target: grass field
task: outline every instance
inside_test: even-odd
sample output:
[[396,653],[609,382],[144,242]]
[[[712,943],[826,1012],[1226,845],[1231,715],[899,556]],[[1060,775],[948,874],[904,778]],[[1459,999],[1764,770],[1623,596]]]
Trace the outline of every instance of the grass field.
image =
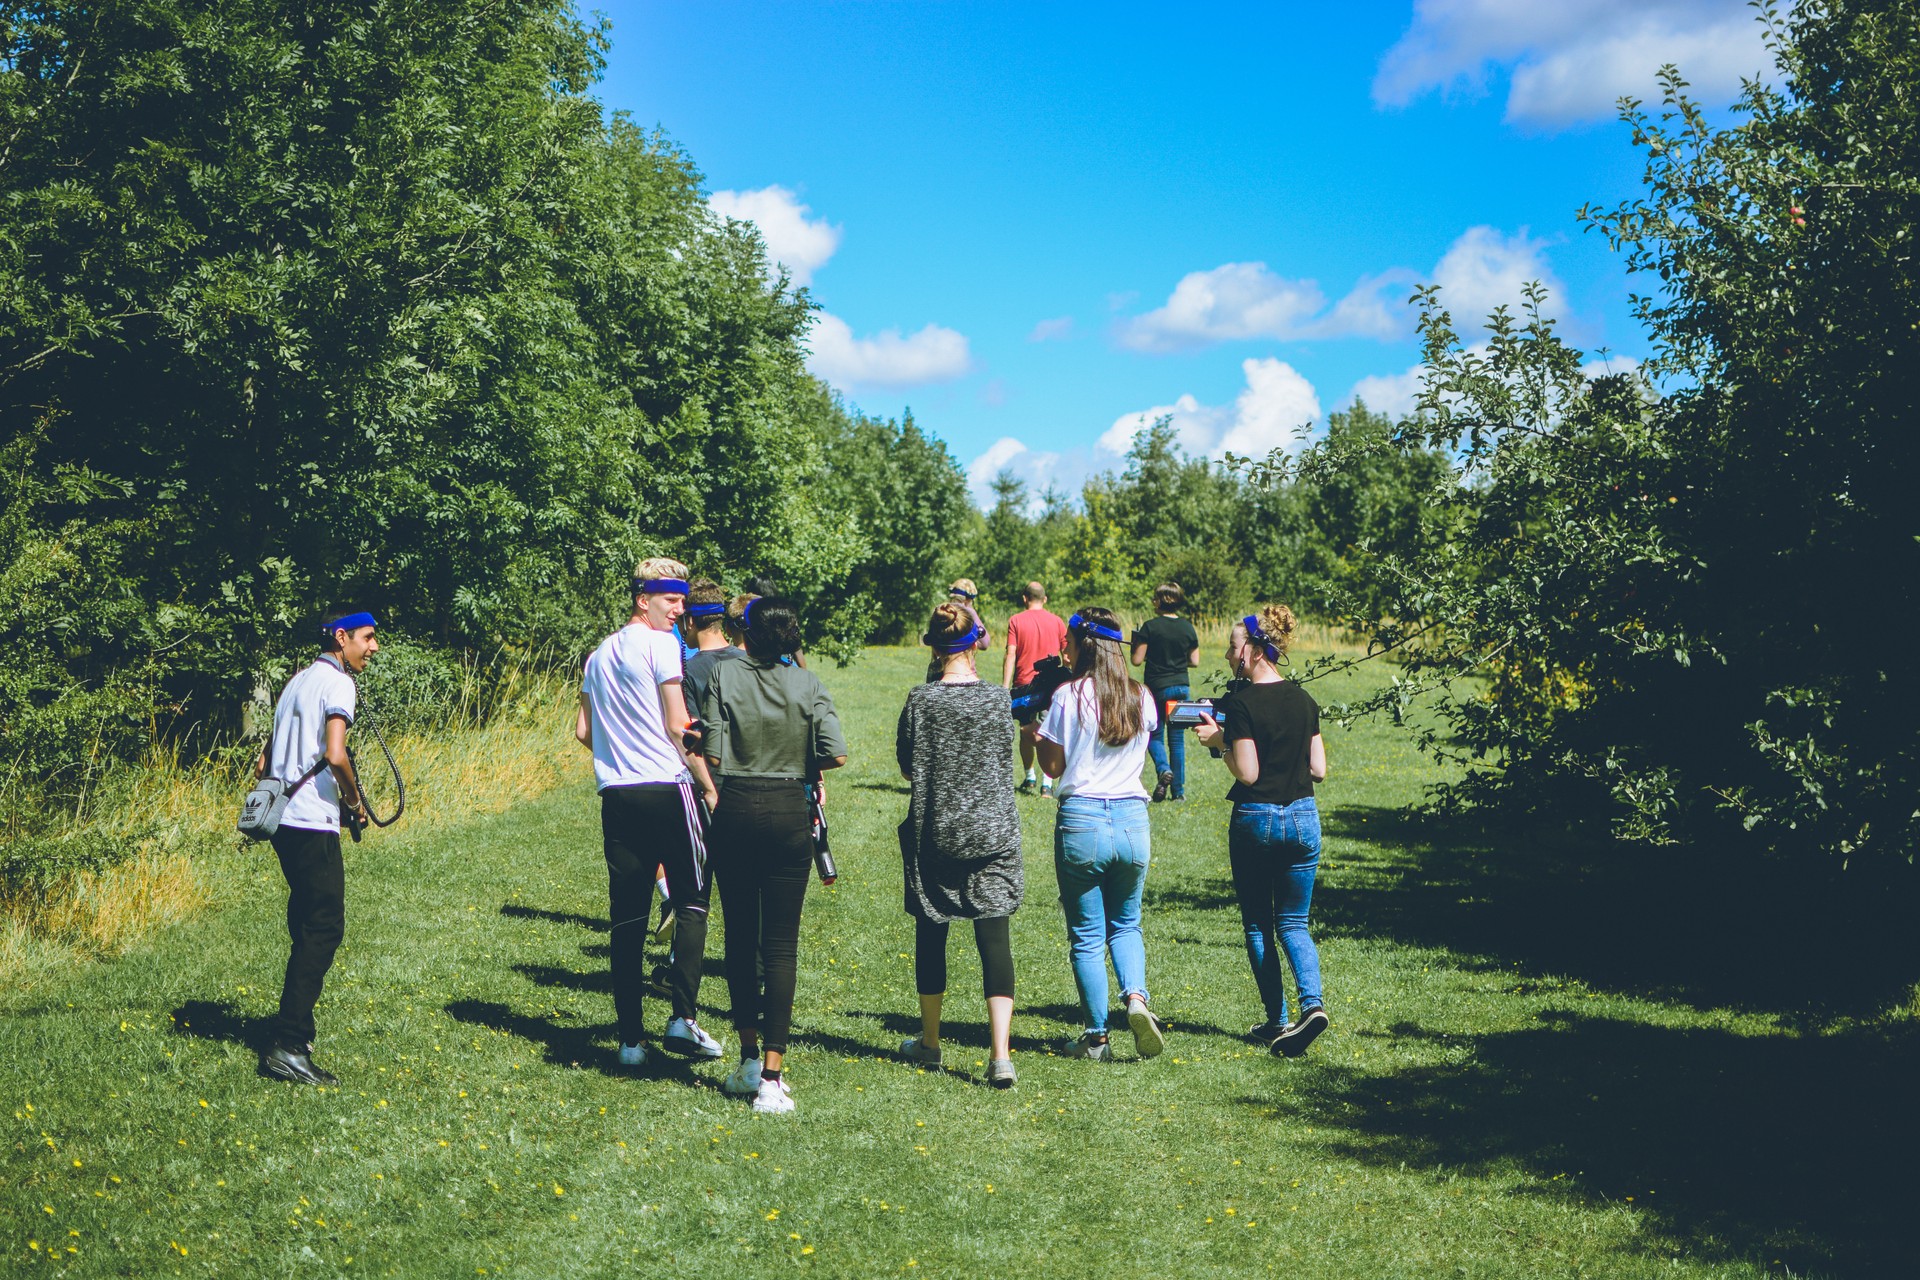
[[[763,1119],[718,1091],[728,1063],[626,1074],[615,1064],[596,806],[584,752],[565,782],[504,809],[422,824],[349,845],[349,933],[319,1010],[320,1054],[344,1087],[320,1092],[257,1080],[251,1044],[274,1007],[285,950],[282,886],[270,855],[226,852],[210,870],[216,905],[121,956],[0,996],[0,1116],[11,1116],[0,1175],[0,1270],[98,1275],[574,1276],[743,1274],[746,1267],[857,1276],[1303,1275],[1307,1277],[1913,1275],[1917,1067],[1911,923],[1871,927],[1871,908],[1665,854],[1508,841],[1410,813],[1433,770],[1392,727],[1328,728],[1327,853],[1315,907],[1334,1028],[1304,1060],[1276,1061],[1238,1037],[1259,1016],[1225,872],[1225,770],[1197,753],[1187,804],[1156,806],[1146,915],[1149,979],[1171,1036],[1163,1058],[1092,1065],[1048,1053],[1072,1028],[1075,1003],[1051,865],[1051,802],[1024,798],[1029,898],[1015,919],[1017,1090],[986,1089],[977,961],[963,931],[954,935],[947,1073],[910,1069],[892,1051],[917,1020],[893,829],[906,801],[890,753],[893,721],[921,653],[877,649],[850,670],[828,671],[855,753],[830,795],[841,882],[809,895],[791,1072],[799,1114]],[[710,941],[705,1021],[726,1029],[720,928]]]

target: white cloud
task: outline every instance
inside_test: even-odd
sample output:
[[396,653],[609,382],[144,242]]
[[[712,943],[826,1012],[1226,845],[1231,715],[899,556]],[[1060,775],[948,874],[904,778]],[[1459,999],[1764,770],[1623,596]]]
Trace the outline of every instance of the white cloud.
[[1590,380],[1606,376],[1631,373],[1640,367],[1641,362],[1634,357],[1615,354],[1599,355],[1579,366],[1581,374]]
[[1261,458],[1274,448],[1298,449],[1304,433],[1321,416],[1321,406],[1312,384],[1284,361],[1269,357],[1242,361],[1246,384],[1232,406],[1207,406],[1188,393],[1171,403],[1120,416],[1099,438],[1095,449],[1107,455],[1124,455],[1139,432],[1161,417],[1171,417],[1179,444],[1188,453],[1217,459],[1228,452]]
[[1028,335],[1027,341],[1036,343],[1066,339],[1072,335],[1076,323],[1070,315],[1040,320]]
[[794,285],[805,286],[811,283],[812,275],[834,255],[841,240],[842,228],[820,219],[809,219],[810,207],[800,201],[796,193],[778,184],[750,191],[716,191],[709,198],[709,206],[723,217],[752,222],[759,230],[771,261],[786,266]]
[[1084,481],[1093,472],[1092,460],[1083,449],[1061,452],[1032,450],[1015,437],[1001,437],[968,464],[966,472],[969,494],[981,509],[990,509],[995,501],[989,485],[1002,471],[1007,471],[1026,484],[1028,497],[1028,514],[1036,514],[1044,507],[1044,495],[1050,486],[1076,498]]
[[1550,127],[1612,115],[1616,98],[1627,95],[1658,102],[1657,70],[1666,63],[1677,64],[1695,95],[1709,101],[1731,99],[1743,76],[1759,76],[1773,65],[1762,41],[1762,27],[1744,0],[1417,0],[1412,26],[1381,60],[1372,91],[1379,105],[1402,106],[1428,91],[1484,93],[1494,68],[1510,70],[1506,116],[1509,121]]
[[1180,280],[1163,306],[1122,323],[1117,335],[1121,346],[1143,351],[1166,351],[1218,341],[1260,338],[1297,338],[1325,306],[1325,298],[1312,280],[1288,280],[1271,273],[1263,262],[1228,263],[1210,270],[1191,272]]
[[1529,238],[1524,227],[1510,238],[1491,226],[1474,226],[1455,240],[1433,271],[1431,281],[1441,287],[1440,301],[1461,328],[1481,322],[1497,307],[1505,304],[1517,317],[1523,300],[1522,289],[1528,281],[1539,281],[1555,300],[1564,299],[1565,291],[1546,259],[1546,242]]
[[817,375],[842,391],[862,387],[902,387],[952,380],[969,372],[973,366],[967,337],[953,330],[931,323],[905,337],[895,328],[867,337],[856,337],[845,321],[825,311],[817,312],[808,341],[811,352],[809,367]]

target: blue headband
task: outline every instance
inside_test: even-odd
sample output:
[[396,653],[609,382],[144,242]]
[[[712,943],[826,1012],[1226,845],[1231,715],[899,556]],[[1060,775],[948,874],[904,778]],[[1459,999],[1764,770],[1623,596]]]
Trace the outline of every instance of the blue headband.
[[687,594],[689,585],[685,579],[670,578],[642,579],[637,577],[633,581],[634,594]]
[[966,636],[947,644],[937,644],[929,642],[935,652],[949,655],[964,652],[973,648],[981,637],[986,634],[984,628],[976,621]]
[[710,617],[724,614],[726,607],[725,602],[714,602],[710,603],[703,603],[689,604],[685,611],[688,616],[699,617]]
[[344,630],[351,632],[363,627],[377,627],[375,617],[369,612],[362,611],[322,624],[321,630],[323,638],[331,638],[336,630]]
[[747,601],[743,608],[742,615],[742,629],[750,629],[752,625],[752,617],[755,606],[763,598],[757,596]]
[[1114,628],[1105,626],[1083,618],[1080,614],[1076,613],[1069,619],[1069,629],[1124,644],[1124,638],[1121,632]]
[[1279,652],[1261,627],[1256,615],[1248,615],[1243,620],[1243,624],[1250,638],[1261,645],[1270,662],[1279,663]]
[[950,596],[954,596],[969,601],[977,598],[977,592],[970,592],[956,586],[949,589]]

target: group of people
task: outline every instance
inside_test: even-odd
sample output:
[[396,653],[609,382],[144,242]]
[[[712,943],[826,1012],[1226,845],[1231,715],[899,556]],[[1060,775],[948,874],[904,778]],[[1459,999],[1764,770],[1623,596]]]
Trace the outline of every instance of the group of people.
[[[609,884],[611,974],[621,1063],[640,1067],[657,1051],[698,1060],[724,1057],[724,1044],[698,1022],[696,1009],[714,886],[726,914],[725,969],[739,1060],[722,1087],[766,1114],[796,1109],[785,1067],[798,974],[798,938],[826,772],[846,764],[848,747],[830,694],[805,664],[796,607],[771,595],[729,595],[672,559],[649,558],[634,572],[631,617],[586,658],[574,735],[593,755]],[[981,679],[976,656],[991,644],[964,578],[932,613],[923,640],[932,653],[926,680],[908,691],[896,730],[896,762],[911,791],[898,832],[906,910],[913,919],[921,1030],[900,1045],[907,1061],[939,1067],[950,924],[971,921],[989,1017],[988,1083],[1005,1089],[1016,1082],[1009,1041],[1015,989],[1010,923],[1026,889],[1016,791],[1034,786],[1055,797],[1054,861],[1083,1026],[1065,1052],[1094,1061],[1110,1057],[1110,963],[1137,1056],[1158,1056],[1167,1036],[1150,1003],[1141,910],[1151,851],[1148,803],[1184,795],[1182,732],[1166,722],[1200,656],[1176,583],[1155,590],[1156,616],[1127,637],[1113,611],[1088,606],[1065,621],[1047,611],[1044,587],[1033,582],[1008,628],[1001,683]],[[1297,1056],[1327,1026],[1316,951],[1306,925],[1320,844],[1313,785],[1327,776],[1316,703],[1281,671],[1294,617],[1276,604],[1232,626],[1226,655],[1236,683],[1196,727],[1200,744],[1223,756],[1233,780],[1229,854],[1263,1018],[1249,1033],[1280,1055]],[[371,614],[329,616],[318,660],[291,680],[276,707],[274,735],[257,764],[261,777],[314,779],[301,806],[289,806],[272,840],[289,884],[290,959],[264,1071],[293,1081],[334,1083],[313,1060],[313,1010],[344,925],[339,819],[365,810],[343,743],[355,709],[354,679],[379,646]],[[657,882],[672,924],[672,953],[663,978],[671,1012],[656,1050],[644,1032],[645,950]],[[1299,1016],[1289,1019],[1281,955],[1294,973]],[[1150,798],[1141,773],[1151,750],[1157,781]],[[1064,665],[1049,685],[1036,678],[1050,658]],[[1016,739],[1025,779],[1010,765]]]

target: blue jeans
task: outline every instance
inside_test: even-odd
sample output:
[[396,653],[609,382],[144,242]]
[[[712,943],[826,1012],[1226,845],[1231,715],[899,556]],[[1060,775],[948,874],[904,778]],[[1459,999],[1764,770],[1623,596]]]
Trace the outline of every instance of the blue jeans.
[[1170,686],[1155,692],[1154,696],[1160,715],[1160,723],[1149,739],[1148,748],[1157,775],[1172,772],[1171,794],[1177,798],[1184,795],[1185,730],[1169,727],[1166,723],[1165,707],[1168,700],[1187,700],[1190,695],[1190,686]]
[[1318,952],[1306,926],[1321,845],[1320,820],[1315,799],[1307,797],[1287,805],[1236,803],[1230,820],[1229,847],[1232,877],[1239,902],[1248,955],[1268,1023],[1281,1026],[1287,1022],[1287,1001],[1279,958],[1282,950],[1294,975],[1302,1012],[1323,1004]]
[[1055,866],[1070,939],[1071,962],[1088,1032],[1105,1034],[1108,1016],[1107,960],[1109,955],[1123,995],[1147,996],[1144,945],[1140,926],[1142,894],[1151,853],[1146,801],[1137,798],[1112,800],[1073,796],[1059,803],[1055,833]]

